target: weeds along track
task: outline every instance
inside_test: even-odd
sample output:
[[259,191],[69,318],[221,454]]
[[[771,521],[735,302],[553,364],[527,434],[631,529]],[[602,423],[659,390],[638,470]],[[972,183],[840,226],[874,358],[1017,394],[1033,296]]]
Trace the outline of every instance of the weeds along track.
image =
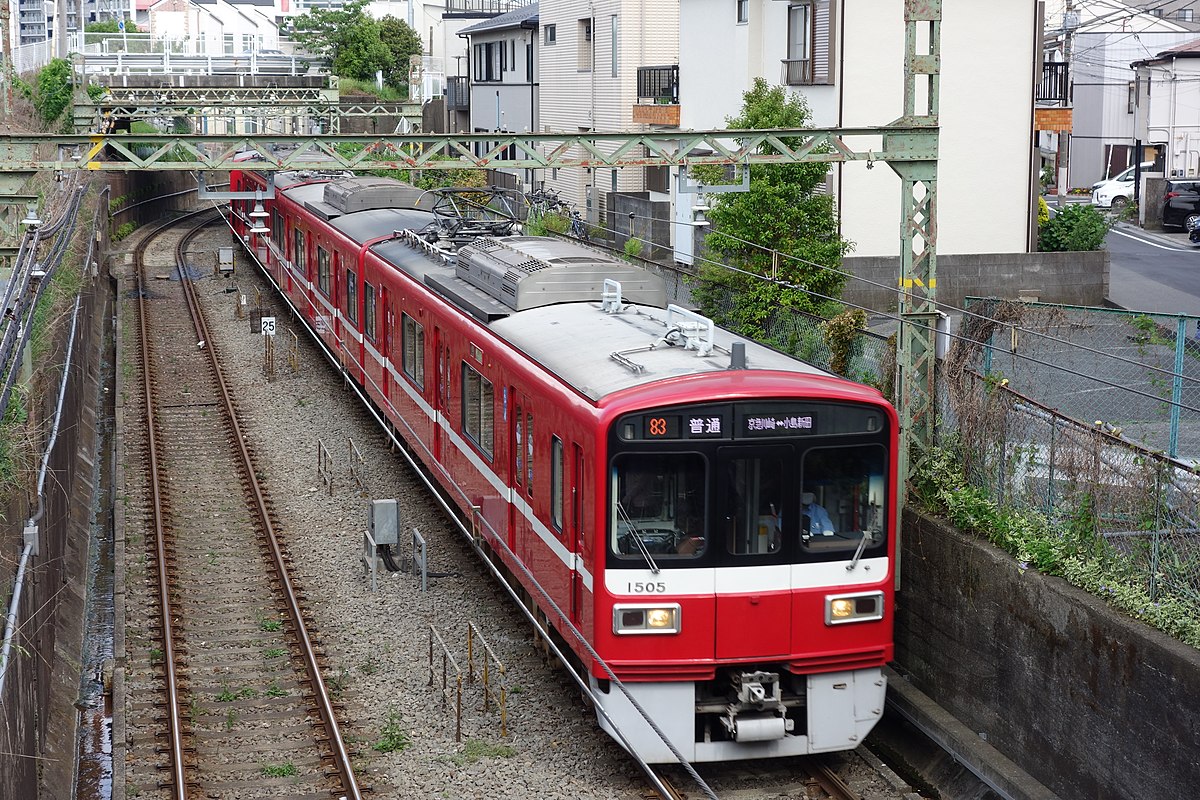
[[124,338],[139,375],[127,374],[126,430],[143,457],[125,470],[145,472],[135,482],[145,490],[128,498],[128,548],[145,547],[144,570],[131,570],[129,610],[130,668],[127,726],[132,731],[126,775],[138,797],[209,798],[300,797],[361,797],[322,676],[317,653],[304,623],[304,612],[279,545],[273,513],[246,443],[183,258],[189,239],[217,217],[210,212],[186,217],[147,233],[134,252],[136,313],[128,315],[137,330]]

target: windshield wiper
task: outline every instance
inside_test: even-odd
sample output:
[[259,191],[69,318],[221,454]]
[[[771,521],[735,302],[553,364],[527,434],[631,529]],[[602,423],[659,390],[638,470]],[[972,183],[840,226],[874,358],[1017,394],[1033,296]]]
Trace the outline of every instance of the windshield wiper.
[[620,519],[628,526],[628,531],[632,539],[637,545],[638,549],[650,568],[653,574],[659,574],[660,570],[651,555],[643,539],[639,530],[628,515],[620,502],[616,503],[617,508]]
[[856,567],[862,555],[869,537],[873,539],[873,535],[866,530],[864,530],[856,551],[851,562],[846,567],[847,571],[853,571]]

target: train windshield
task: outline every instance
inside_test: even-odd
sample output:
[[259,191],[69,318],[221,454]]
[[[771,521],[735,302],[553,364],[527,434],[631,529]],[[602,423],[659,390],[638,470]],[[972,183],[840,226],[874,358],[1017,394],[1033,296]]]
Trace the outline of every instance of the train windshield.
[[610,431],[608,522],[608,565],[617,568],[655,568],[662,560],[678,568],[794,564],[886,556],[892,527],[890,487],[895,434],[884,410],[874,405],[810,400],[757,400],[723,404],[701,404],[640,411],[618,417]]
[[670,454],[627,454],[614,459],[612,474],[612,550],[621,555],[641,559],[646,557],[697,558],[706,548],[704,519],[706,472],[703,456],[696,453],[674,453]]

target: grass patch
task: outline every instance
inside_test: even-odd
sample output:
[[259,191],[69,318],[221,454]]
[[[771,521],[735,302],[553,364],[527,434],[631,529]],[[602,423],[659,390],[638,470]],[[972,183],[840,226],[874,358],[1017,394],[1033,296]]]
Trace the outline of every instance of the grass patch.
[[516,754],[516,749],[510,745],[500,744],[495,744],[475,739],[469,739],[464,745],[461,753],[450,758],[456,765],[461,766],[487,758],[491,759],[498,758],[510,758]]
[[298,774],[298,770],[295,765],[289,762],[284,764],[267,764],[262,766],[261,771],[265,777],[274,778],[294,777]]
[[398,712],[390,712],[387,723],[381,729],[380,739],[373,745],[373,749],[382,753],[390,753],[400,751],[406,748],[411,744],[411,740],[405,731],[401,727]]
[[222,692],[218,694],[215,698],[218,702],[231,702],[236,700],[253,699],[257,697],[257,693],[253,688],[245,687],[235,690],[226,687]]
[[264,651],[264,658],[271,659],[278,658],[284,656],[287,652],[285,648],[276,647],[274,648],[270,648]]
[[260,627],[263,631],[270,632],[277,632],[282,630],[282,622],[276,619],[264,618],[260,622]]

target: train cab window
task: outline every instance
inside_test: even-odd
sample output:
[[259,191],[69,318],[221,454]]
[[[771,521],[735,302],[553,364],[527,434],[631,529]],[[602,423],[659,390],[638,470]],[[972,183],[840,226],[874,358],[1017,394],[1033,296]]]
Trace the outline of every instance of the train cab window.
[[292,264],[295,268],[301,271],[306,271],[305,246],[305,233],[300,227],[294,227],[293,232]]
[[865,549],[883,544],[885,535],[887,452],[881,445],[862,445],[849,447],[815,448],[808,451],[803,457],[800,492],[800,521],[799,538],[802,552],[855,551],[861,546]]
[[465,435],[470,439],[489,457],[493,454],[493,420],[494,398],[493,384],[468,364],[463,363],[462,384],[462,428]]
[[364,282],[363,291],[363,332],[366,337],[373,341],[376,339],[376,288],[369,283]]
[[424,341],[424,330],[423,326],[407,314],[402,312],[401,318],[402,330],[401,334],[403,351],[402,369],[405,375],[410,379],[420,388],[424,389],[424,362],[425,358]]
[[551,437],[551,463],[550,467],[551,495],[551,520],[556,530],[561,532],[563,528],[564,489],[563,480],[563,442],[556,436]]
[[660,558],[681,559],[697,558],[707,550],[708,540],[704,522],[706,474],[704,457],[697,453],[677,453],[653,455],[640,453],[617,456],[613,462],[611,475],[610,548],[620,559],[643,562]]
[[317,260],[317,287],[322,294],[329,296],[330,292],[330,262],[329,253],[322,247],[318,246],[316,250]]
[[345,269],[346,288],[345,301],[345,311],[348,318],[352,323],[357,324],[359,320],[358,303],[358,290],[357,275],[355,271],[351,269]]

